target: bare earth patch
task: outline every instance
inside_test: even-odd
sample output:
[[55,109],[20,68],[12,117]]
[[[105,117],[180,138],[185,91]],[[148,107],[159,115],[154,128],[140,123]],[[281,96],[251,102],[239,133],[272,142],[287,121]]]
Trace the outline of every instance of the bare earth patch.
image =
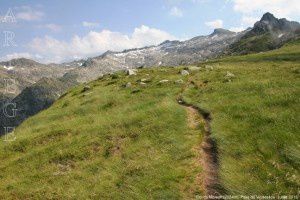
[[219,177],[218,173],[219,169],[218,153],[216,141],[210,137],[211,133],[210,122],[211,118],[210,115],[204,116],[199,111],[196,107],[190,105],[186,105],[186,104],[182,102],[180,104],[186,107],[187,113],[187,118],[189,128],[196,129],[198,128],[201,122],[204,123],[204,132],[203,130],[204,136],[202,142],[199,146],[198,150],[199,154],[198,158],[203,168],[203,173],[198,175],[196,179],[201,178],[202,185],[201,189],[207,197],[212,196],[216,197],[221,195],[223,190],[221,185],[219,181]]

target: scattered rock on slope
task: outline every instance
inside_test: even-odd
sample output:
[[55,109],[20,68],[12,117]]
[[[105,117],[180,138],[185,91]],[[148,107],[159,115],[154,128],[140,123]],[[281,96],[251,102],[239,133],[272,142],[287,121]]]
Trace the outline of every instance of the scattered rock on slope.
[[183,84],[185,82],[181,79],[177,80],[174,82],[177,84]]
[[180,74],[181,72],[181,75],[185,76],[189,75],[189,72],[186,70],[181,70]]
[[165,80],[167,79],[159,81],[160,85],[161,84],[169,82],[169,80]]
[[136,70],[134,69],[128,69],[126,73],[127,73],[127,75],[131,76],[132,75],[136,75]]
[[226,77],[231,78],[235,77],[236,76],[232,73],[228,71],[227,70]]

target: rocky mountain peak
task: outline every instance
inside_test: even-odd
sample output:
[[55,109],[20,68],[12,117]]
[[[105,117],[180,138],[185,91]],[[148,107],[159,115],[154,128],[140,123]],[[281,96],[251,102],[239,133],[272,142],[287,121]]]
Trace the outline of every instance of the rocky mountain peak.
[[176,40],[171,41],[169,40],[165,40],[165,41],[159,44],[159,46],[168,46],[173,45],[180,44],[180,41]]
[[264,22],[262,21],[267,22],[275,22],[279,20],[272,14],[268,12],[264,14],[261,19],[260,22]]
[[215,35],[220,35],[229,34],[233,34],[234,32],[221,28],[216,28],[218,29],[214,29],[213,33],[211,34],[212,36]]
[[253,35],[258,34],[262,34],[268,32],[289,32],[294,31],[300,28],[300,24],[298,22],[294,22],[286,20],[285,18],[281,19],[276,18],[274,15],[268,12],[262,16],[262,17],[260,21],[256,22],[253,28],[250,32]]
[[159,45],[162,45],[167,44],[171,42],[170,40],[166,40]]

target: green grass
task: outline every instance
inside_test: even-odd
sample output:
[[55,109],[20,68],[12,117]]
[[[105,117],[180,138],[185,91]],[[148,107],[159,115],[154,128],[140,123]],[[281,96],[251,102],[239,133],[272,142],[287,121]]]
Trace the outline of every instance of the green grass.
[[[192,80],[200,85],[203,80],[208,80],[206,87],[191,88],[184,94],[187,100],[211,112],[213,116],[212,129],[219,146],[221,162],[221,176],[223,184],[231,194],[262,194],[267,195],[298,194],[300,186],[300,140],[299,111],[300,90],[299,71],[300,47],[298,41],[280,49],[262,54],[257,54],[226,58],[206,64],[215,66],[215,71],[204,71],[193,76]],[[226,78],[227,71],[235,74],[235,78]]]
[[[211,112],[213,118],[212,125],[213,137],[217,140],[221,165],[220,171],[221,181],[229,194],[262,194],[266,195],[287,194],[298,194],[300,185],[300,150],[299,103],[300,91],[299,70],[300,46],[298,41],[277,50],[265,53],[225,58],[201,64],[201,70],[191,72],[190,77],[182,77],[179,72],[183,67],[140,69],[137,76],[127,76],[121,72],[111,76],[107,75],[100,79],[89,83],[90,89],[83,91],[84,85],[76,87],[67,93],[48,109],[25,121],[16,131],[17,140],[13,142],[0,142],[0,199],[193,199],[203,194],[199,177],[202,171],[195,148],[202,142],[201,131],[188,129],[186,112],[184,108],[177,104],[176,98],[184,86],[173,82],[179,79],[196,83],[184,90],[183,96],[187,101]],[[139,85],[140,78],[148,79],[146,86]],[[236,76],[232,78],[226,77],[227,70]],[[158,84],[162,79],[169,79],[168,83]],[[213,65],[213,70],[205,69],[205,65]],[[131,88],[123,87],[128,82],[133,83]]]
[[[197,174],[202,170],[196,159],[197,155],[194,149],[201,140],[201,135],[196,131],[187,129],[185,109],[179,106],[174,98],[180,90],[182,86],[172,82],[179,77],[178,70],[168,69],[149,69],[140,71],[138,76],[128,77],[123,72],[117,77],[106,76],[100,80],[89,83],[90,89],[83,93],[83,85],[73,89],[50,108],[27,120],[16,131],[17,140],[10,143],[3,143],[1,140],[0,149],[0,198],[24,199],[28,198],[71,199],[169,199],[192,198],[201,193],[199,184],[195,184]],[[150,81],[146,87],[139,85],[138,80],[142,78],[146,78]],[[133,83],[133,88],[124,88],[123,85],[129,81]],[[157,83],[167,77],[171,81],[162,85]]]
[[278,45],[278,44],[274,44],[274,42],[270,33],[266,33],[264,34],[255,36],[245,37],[236,43],[232,44],[230,48],[232,52],[240,54],[239,53],[245,54],[267,51],[276,48],[276,45]]
[[[271,61],[275,62],[280,61],[278,62],[284,61],[295,62],[299,62],[300,60],[300,55],[299,57],[300,52],[299,48],[300,42],[300,40],[296,40],[286,44],[286,45],[279,49],[266,52],[262,53],[245,55],[243,56],[238,56],[226,57],[220,60],[215,60],[216,63],[221,61],[222,63],[227,62],[240,62],[244,61],[249,62],[256,62]],[[214,62],[215,61],[210,61],[210,62]]]

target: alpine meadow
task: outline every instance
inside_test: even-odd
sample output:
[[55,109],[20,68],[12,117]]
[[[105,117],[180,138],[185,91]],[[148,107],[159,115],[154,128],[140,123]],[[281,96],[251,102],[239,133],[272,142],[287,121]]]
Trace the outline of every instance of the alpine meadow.
[[[223,28],[226,17],[219,21],[202,23],[208,26],[218,25],[211,34],[181,39],[161,30],[147,27],[136,28],[132,36],[108,30],[109,26],[87,21],[82,22],[83,28],[93,30],[86,36],[75,35],[71,43],[54,38],[73,30],[81,30],[77,25],[71,26],[71,17],[82,20],[67,7],[63,15],[55,6],[73,3],[67,0],[55,2],[52,7],[45,2],[36,0],[21,3],[16,1],[3,1],[4,8],[11,7],[2,20],[16,19],[16,24],[0,23],[0,27],[22,32],[23,23],[32,24],[38,31],[35,35],[44,34],[43,29],[48,30],[47,36],[33,39],[28,49],[23,44],[10,48],[26,50],[32,54],[19,53],[20,57],[11,57],[4,48],[0,64],[0,98],[1,106],[0,125],[0,199],[160,199],[300,199],[300,24],[290,18],[279,18],[267,11],[251,26],[237,32]],[[118,24],[112,19],[107,19],[113,15],[105,8],[126,9],[142,8],[149,6],[149,10],[158,9],[157,5],[132,1],[128,1],[129,8],[117,1],[103,2],[102,14],[96,14],[93,7],[100,3],[95,1],[86,2],[77,1],[71,6],[73,10],[81,9],[86,18],[99,17],[121,28],[130,24]],[[210,1],[162,1],[170,11],[156,26],[161,27],[168,22],[172,25],[172,20],[188,25],[184,20],[198,8],[210,5]],[[298,10],[300,4],[291,0],[291,6],[282,7],[278,2],[261,4],[254,1],[248,12],[260,11],[260,5],[270,11],[282,9],[288,15],[288,9]],[[221,13],[232,16],[243,5],[250,5],[247,0],[237,1],[233,0],[220,3],[233,7]],[[59,26],[49,22],[56,18],[48,13],[54,8],[64,20]],[[148,20],[148,16],[139,11],[140,19],[128,17],[121,20]],[[154,18],[161,15],[158,11],[150,15]],[[152,42],[161,36],[164,41]]]

